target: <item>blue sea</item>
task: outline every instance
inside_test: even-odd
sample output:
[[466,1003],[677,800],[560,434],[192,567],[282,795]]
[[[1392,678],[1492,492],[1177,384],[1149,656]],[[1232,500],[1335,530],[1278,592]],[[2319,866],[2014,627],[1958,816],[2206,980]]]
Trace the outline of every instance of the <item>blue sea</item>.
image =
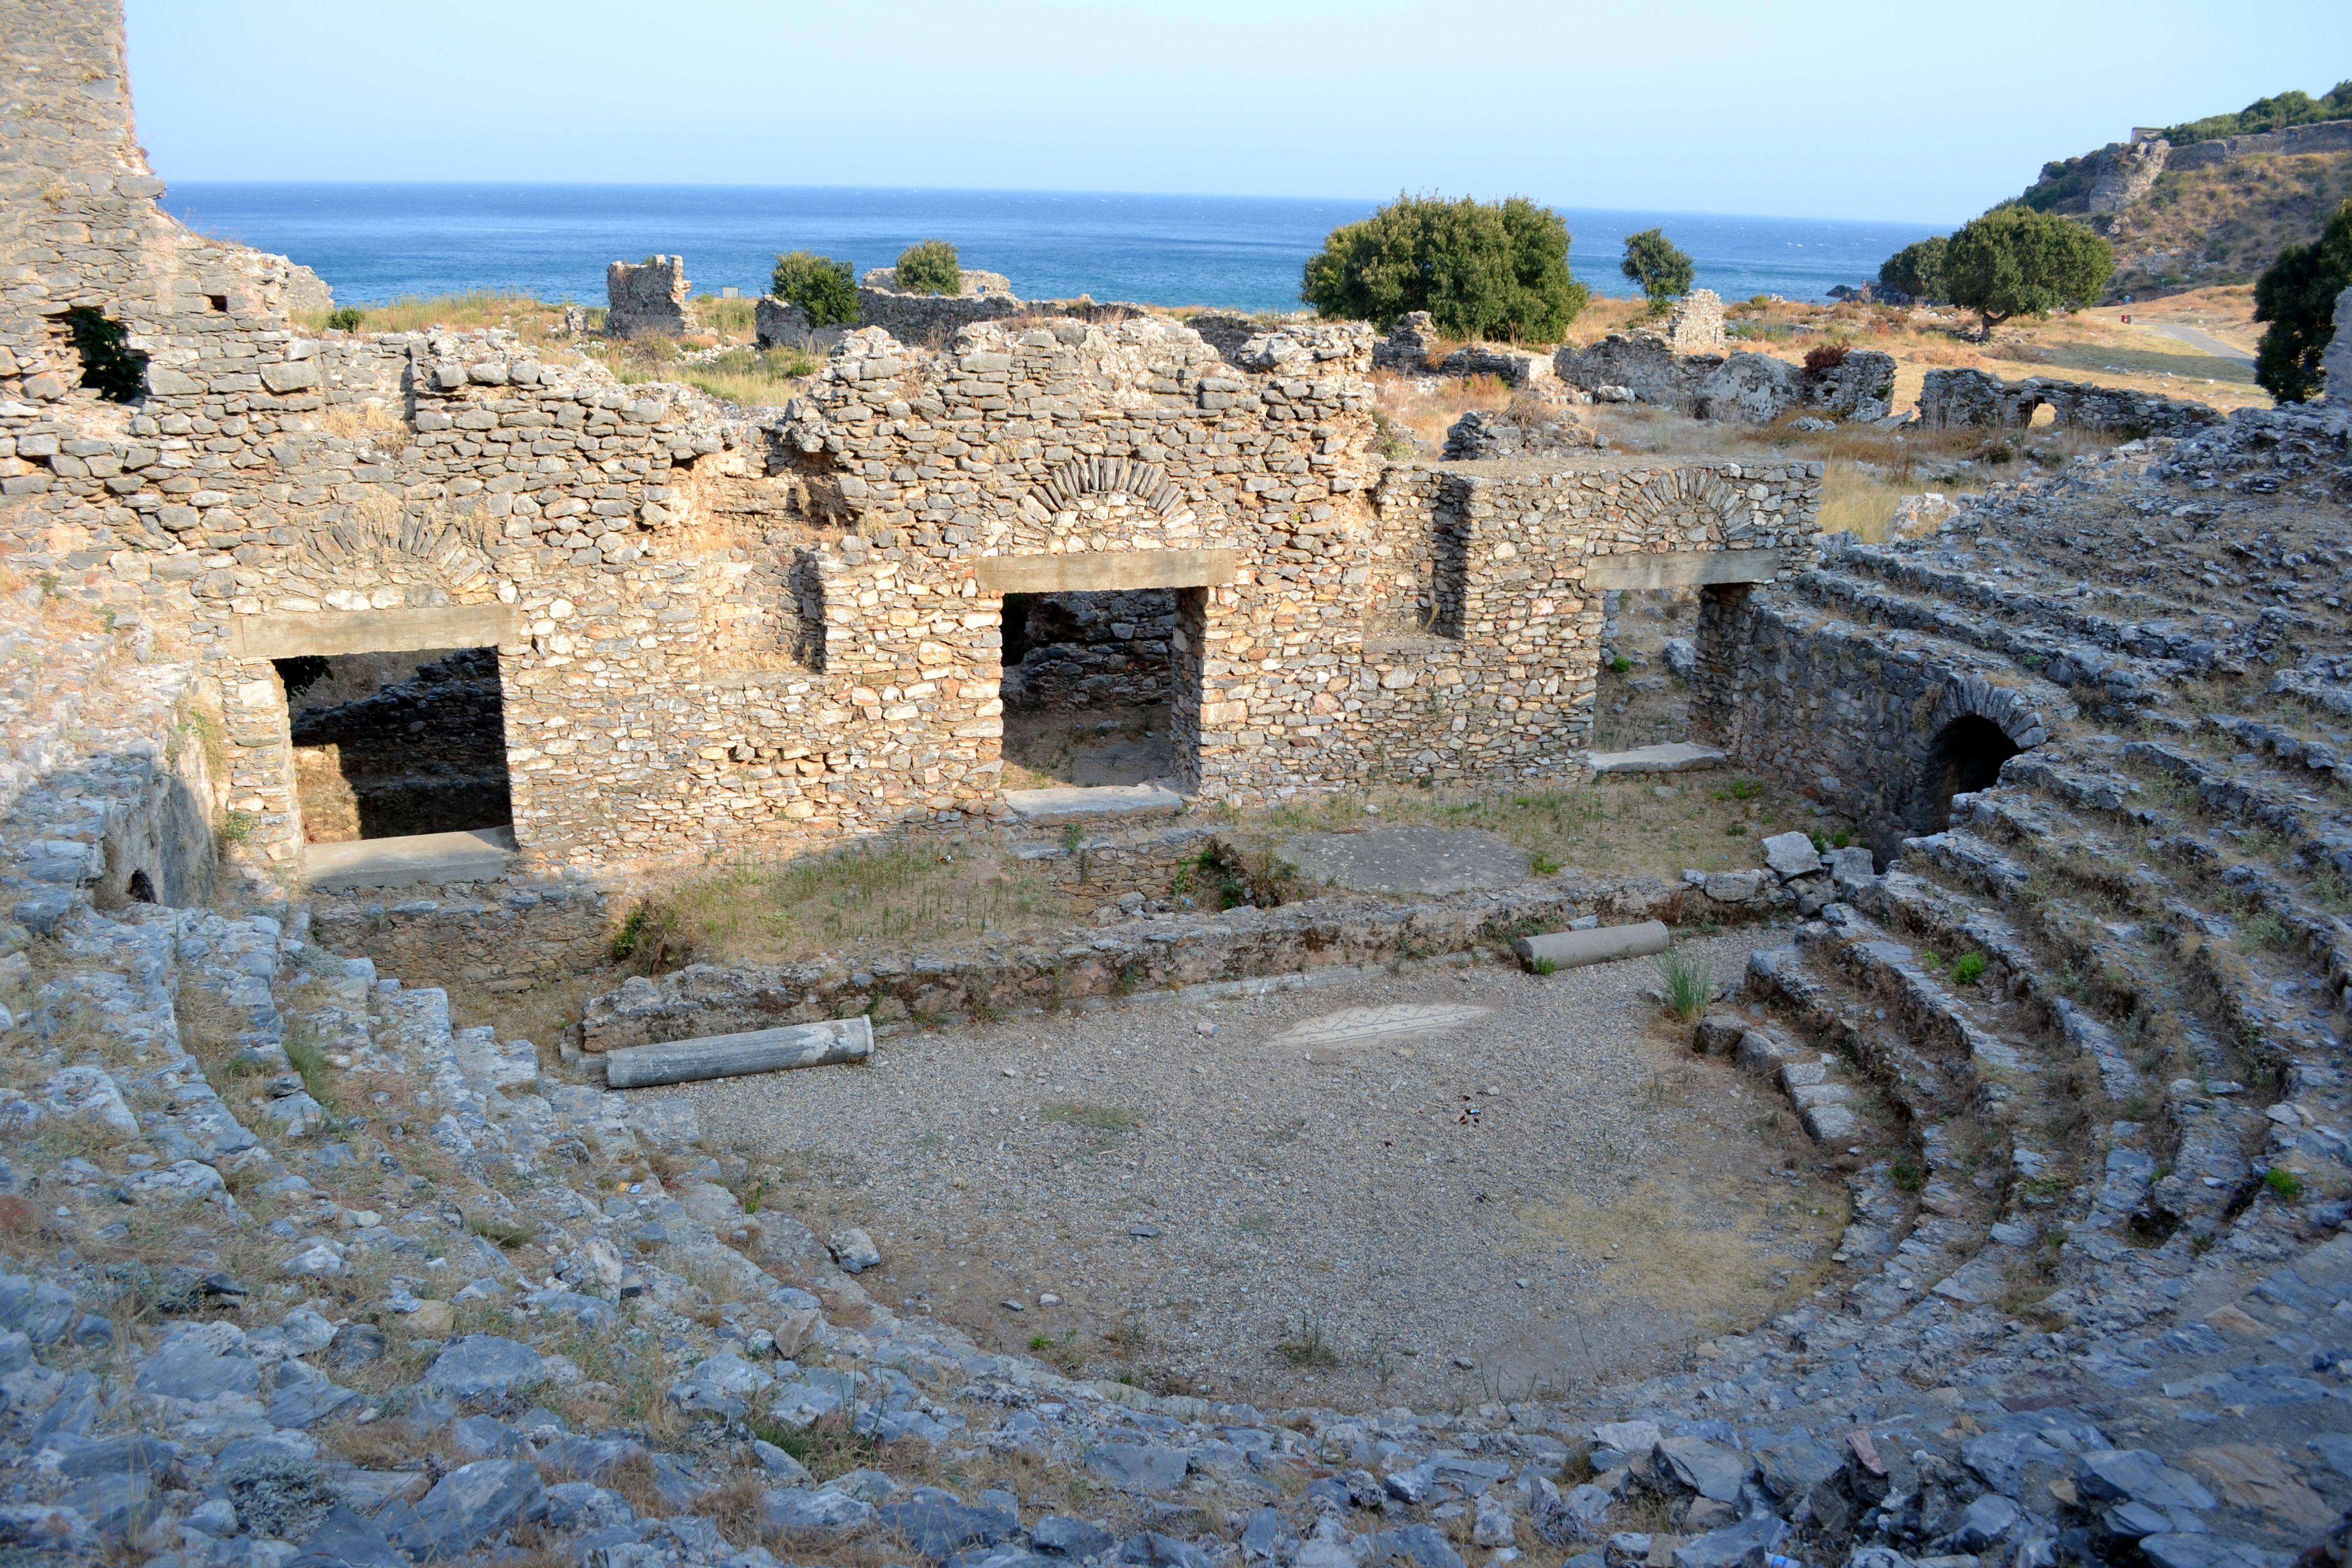
[[[1376,202],[1130,195],[764,186],[187,183],[173,186],[163,205],[197,231],[288,256],[320,273],[346,304],[485,289],[601,304],[606,263],[659,252],[682,254],[697,293],[761,292],[779,251],[806,248],[849,260],[857,270],[889,265],[907,244],[935,236],[957,244],[964,267],[1003,272],[1024,299],[1074,297],[1256,310],[1297,310],[1302,266],[1333,227],[1365,217]],[[1658,226],[1695,258],[1697,284],[1734,300],[1762,293],[1816,300],[1833,285],[1871,279],[1886,256],[1933,231],[1915,225],[1566,208],[1574,273],[1600,294],[1633,292],[1617,268],[1624,235]]]

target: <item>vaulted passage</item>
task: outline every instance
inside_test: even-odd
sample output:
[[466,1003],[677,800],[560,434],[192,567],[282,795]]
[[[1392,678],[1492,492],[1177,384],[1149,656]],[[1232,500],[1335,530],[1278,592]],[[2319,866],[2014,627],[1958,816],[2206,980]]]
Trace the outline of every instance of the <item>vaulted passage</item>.
[[1948,826],[1951,802],[1956,795],[1986,789],[1997,782],[2002,763],[2021,750],[1997,724],[1979,715],[1967,714],[1954,720],[1939,731],[1933,742],[1923,784],[1931,808],[1929,830],[1940,830]]
[[299,802],[307,842],[333,843],[504,826],[511,821],[500,683],[494,648],[283,658],[276,663],[288,692]]

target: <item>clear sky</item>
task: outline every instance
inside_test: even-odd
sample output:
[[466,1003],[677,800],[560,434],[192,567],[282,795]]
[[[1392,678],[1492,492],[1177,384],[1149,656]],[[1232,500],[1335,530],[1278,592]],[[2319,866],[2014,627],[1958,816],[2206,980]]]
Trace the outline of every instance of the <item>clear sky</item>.
[[1381,198],[1403,188],[1492,196],[1520,192],[1556,205],[1947,223],[1966,218],[2030,183],[2042,163],[2125,137],[2130,125],[2193,119],[2294,87],[2316,94],[2352,72],[2352,2],[2263,0],[2227,6],[2162,0],[1842,5],[1819,0],[1587,5],[1551,0],[1192,0],[1160,5],[997,0],[128,0],[132,78],[142,140],[165,179],[672,182],[1185,193]]

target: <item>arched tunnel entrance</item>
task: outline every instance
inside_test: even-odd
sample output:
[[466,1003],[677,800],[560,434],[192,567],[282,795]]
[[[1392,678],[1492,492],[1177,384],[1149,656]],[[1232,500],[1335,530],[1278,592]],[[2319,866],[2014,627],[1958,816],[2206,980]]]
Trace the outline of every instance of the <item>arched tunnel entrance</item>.
[[1997,723],[1979,714],[1964,714],[1948,722],[1934,738],[1922,781],[1924,831],[1940,831],[1948,826],[1953,796],[1987,788],[1997,782],[2002,763],[2022,750]]

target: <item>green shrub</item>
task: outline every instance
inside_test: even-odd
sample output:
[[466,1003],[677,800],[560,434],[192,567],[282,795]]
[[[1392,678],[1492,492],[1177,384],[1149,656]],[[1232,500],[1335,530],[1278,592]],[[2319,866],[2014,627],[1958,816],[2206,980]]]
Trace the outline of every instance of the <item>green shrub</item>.
[[961,275],[958,252],[952,243],[940,239],[925,239],[901,252],[896,263],[896,287],[902,292],[953,296],[961,293]]
[[1556,342],[1587,302],[1588,291],[1569,271],[1570,237],[1559,213],[1519,196],[1495,203],[1402,195],[1364,221],[1335,229],[1305,268],[1300,297],[1326,319],[1367,319],[1385,330],[1410,312],[1427,310],[1439,331],[1454,337]]
[[1642,287],[1654,313],[1664,314],[1672,299],[1689,291],[1696,274],[1692,259],[1667,238],[1660,228],[1653,228],[1627,236],[1621,270],[1624,276]]
[[349,332],[358,330],[364,318],[364,313],[356,307],[345,306],[337,308],[329,313],[325,322],[330,329]]
[[772,294],[777,299],[801,307],[814,327],[855,324],[860,313],[851,264],[806,250],[796,250],[778,256],[772,280]]
[[1965,226],[1949,238],[1944,254],[1944,282],[1951,301],[1979,313],[1984,339],[2000,323],[2020,314],[2041,319],[2059,308],[2079,309],[2096,301],[2114,271],[2114,251],[2107,240],[2075,222],[2018,205],[1997,208]]
[[1972,952],[1960,955],[1954,963],[1951,973],[1954,980],[1959,984],[1972,984],[1980,979],[1986,969],[1986,960],[1980,952]]
[[2279,1166],[2273,1166],[2264,1175],[2264,1185],[2280,1196],[2290,1201],[2299,1198],[2303,1193],[2303,1184],[2294,1173]]
[[1912,244],[1895,253],[1881,265],[1877,278],[1882,286],[1926,301],[1945,298],[1945,258],[1948,238],[1938,235]]
[[2280,404],[2305,402],[2325,391],[2321,361],[2335,334],[2334,305],[2337,293],[2352,280],[2352,200],[2341,205],[2314,242],[2284,246],[2275,262],[2262,274],[2255,287],[2256,320],[2270,323],[2258,346],[2254,377]]
[[1530,968],[1533,973],[1539,975],[1548,975],[1557,973],[1559,966],[1557,960],[1548,956],[1538,956],[1532,960]]

